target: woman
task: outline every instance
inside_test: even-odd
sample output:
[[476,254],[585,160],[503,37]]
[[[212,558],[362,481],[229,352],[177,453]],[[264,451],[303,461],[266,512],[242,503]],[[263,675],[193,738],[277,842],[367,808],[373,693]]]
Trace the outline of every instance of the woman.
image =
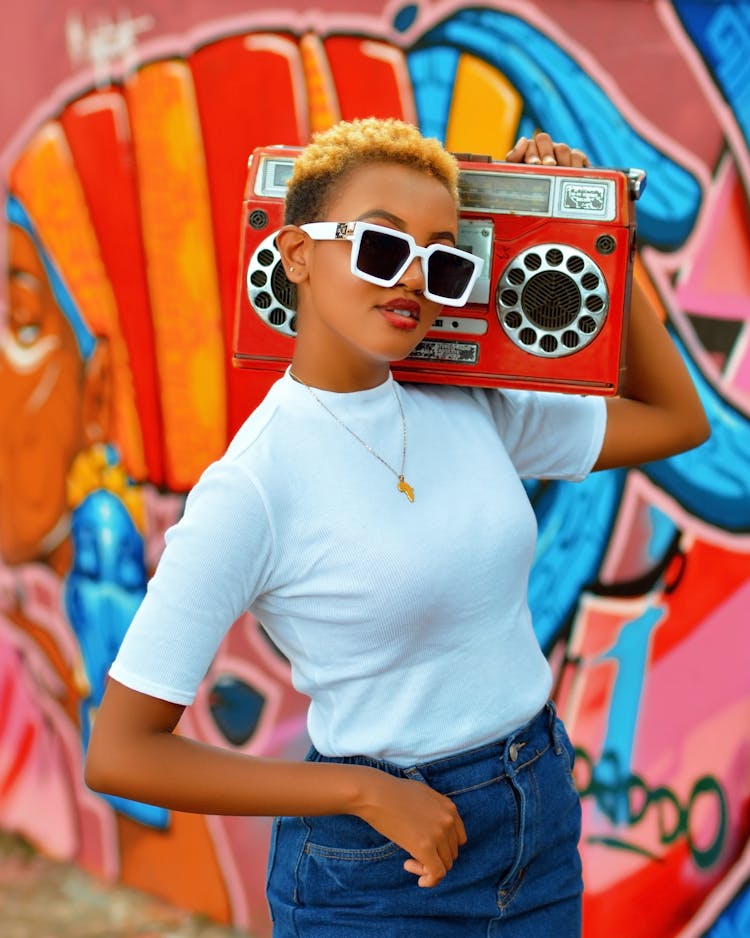
[[[698,445],[709,433],[703,410],[679,355],[640,290],[633,291],[625,396],[618,399],[395,384],[389,369],[422,339],[445,302],[463,303],[478,272],[474,258],[457,249],[457,165],[441,146],[401,122],[371,119],[338,125],[317,137],[296,160],[277,246],[298,296],[297,337],[292,365],[189,496],[184,517],[170,532],[159,567],[115,662],[89,748],[86,782],[94,788],[183,811],[276,816],[267,887],[277,936],[442,935],[574,936],[580,934],[579,802],[571,778],[572,748],[548,698],[552,676],[533,633],[525,595],[536,529],[520,476],[581,479],[592,469],[636,464]],[[308,722],[313,748],[303,764],[258,759],[197,744],[173,733],[227,628],[249,608],[291,661],[293,682],[311,698]],[[519,142],[509,159],[584,166],[585,156],[542,136]]]

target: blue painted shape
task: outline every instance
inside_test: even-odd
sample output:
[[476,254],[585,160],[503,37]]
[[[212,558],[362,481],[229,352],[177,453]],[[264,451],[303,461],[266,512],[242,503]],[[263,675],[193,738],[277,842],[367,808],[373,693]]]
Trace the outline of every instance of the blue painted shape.
[[672,5],[695,46],[699,50],[719,89],[731,108],[747,144],[750,145],[750,4],[745,0],[730,2],[711,2],[691,0],[673,0]]
[[[439,90],[435,80],[447,50],[475,55],[499,70],[513,84],[525,103],[523,133],[528,136],[534,128],[542,128],[558,139],[585,150],[594,166],[636,166],[647,171],[650,184],[638,207],[639,229],[642,239],[666,250],[680,246],[692,231],[702,198],[699,184],[692,175],[636,133],[593,79],[564,51],[533,26],[512,15],[489,9],[462,9],[427,33],[407,58],[418,104],[418,118],[423,131],[444,141],[451,99],[445,92],[445,83],[453,83],[455,68],[447,72]],[[434,131],[442,127],[442,135]]]
[[699,447],[668,459],[643,465],[644,473],[676,499],[692,514],[711,525],[736,533],[750,532],[750,475],[747,470],[750,460],[750,420],[736,409],[711,385],[692,359],[678,336],[673,333],[671,337],[680,350],[698,390],[711,425],[711,438]]
[[22,203],[15,196],[8,196],[6,202],[6,217],[9,223],[23,230],[31,239],[44,268],[52,292],[58,307],[68,322],[73,332],[82,358],[88,361],[96,346],[96,340],[78,309],[77,305],[51,256],[42,242],[34,224]]
[[[595,770],[597,780],[606,788],[617,790],[620,780],[628,777],[631,771],[631,764],[643,688],[651,644],[652,633],[664,616],[663,609],[649,608],[639,618],[624,624],[614,645],[597,660],[615,659],[618,665],[609,708],[607,729],[602,749],[607,758],[598,763]],[[614,801],[612,822],[620,824],[628,822],[628,810],[627,798]],[[617,777],[607,777],[613,774]]]
[[412,84],[419,127],[424,135],[438,139],[445,143],[447,132],[447,125],[460,53],[451,47],[436,46],[428,49],[417,49],[408,56],[407,62]]
[[212,685],[209,695],[209,709],[217,726],[227,741],[236,746],[243,745],[249,740],[256,728],[265,704],[264,696],[247,683],[232,675],[221,675]]
[[747,938],[750,934],[750,883],[746,883],[739,893],[723,911],[715,923],[705,935],[705,938]]
[[410,28],[415,22],[418,12],[418,4],[408,4],[399,9],[393,18],[393,27],[399,32],[404,32]]
[[[81,738],[84,752],[88,746],[93,716],[103,697],[108,671],[129,625],[145,594],[147,578],[143,541],[122,501],[108,490],[95,490],[73,512],[71,530],[74,552],[72,568],[64,583],[63,598],[66,613],[78,640],[90,689],[89,696],[81,701]],[[115,809],[147,826],[164,830],[169,824],[169,812],[163,808],[108,795],[101,795]],[[108,457],[112,463],[117,457],[110,447]]]
[[107,671],[118,650],[123,637],[145,593],[147,576],[143,552],[143,541],[122,501],[112,493],[104,490],[97,490],[88,496],[74,512],[71,527],[74,550],[73,565],[64,585],[65,608],[79,642],[92,690],[92,696],[97,705],[103,695]]
[[678,531],[677,526],[671,518],[653,506],[648,507],[648,516],[650,524],[650,530],[647,544],[645,546],[645,557],[655,566],[663,559],[670,548]]

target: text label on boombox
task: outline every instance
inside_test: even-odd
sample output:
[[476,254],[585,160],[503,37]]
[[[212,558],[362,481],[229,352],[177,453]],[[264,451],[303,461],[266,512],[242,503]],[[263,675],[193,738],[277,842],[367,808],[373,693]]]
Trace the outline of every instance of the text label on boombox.
[[[491,387],[514,387],[605,395],[616,395],[621,379],[636,236],[635,203],[646,182],[642,170],[608,170],[533,166],[496,162],[466,154],[460,156],[458,247],[484,259],[484,269],[464,308],[443,308],[426,336],[408,357],[391,365],[396,380]],[[250,159],[244,207],[233,363],[241,368],[281,374],[291,361],[295,334],[295,287],[286,279],[274,238],[283,221],[283,203],[286,187],[299,147],[257,148]]]

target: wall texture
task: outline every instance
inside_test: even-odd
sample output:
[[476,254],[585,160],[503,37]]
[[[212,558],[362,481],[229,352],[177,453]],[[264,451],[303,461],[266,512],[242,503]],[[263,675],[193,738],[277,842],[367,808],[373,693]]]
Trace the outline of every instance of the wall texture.
[[[269,13],[258,3],[144,0],[126,15],[112,2],[26,3],[5,14],[0,50],[12,80],[0,90],[0,145],[5,207],[0,355],[0,826],[22,833],[47,853],[268,936],[263,887],[268,820],[194,817],[92,794],[81,782],[82,759],[108,666],[161,552],[163,530],[179,516],[186,491],[264,393],[264,380],[230,366],[246,156],[257,144],[299,143],[334,120],[372,113],[405,117],[457,150],[504,156],[517,135],[539,128],[586,150],[595,165],[645,167],[649,185],[639,204],[638,277],[656,301],[694,374],[713,425],[712,440],[687,455],[629,470],[597,474],[584,483],[528,486],[541,529],[530,595],[538,634],[557,675],[556,698],[578,750],[576,776],[583,805],[586,936],[739,938],[750,933],[750,678],[747,625],[750,614],[750,3],[689,0],[568,0],[392,3],[293,3]],[[286,664],[247,617],[232,628],[180,730],[185,734],[257,755],[295,757],[305,751],[305,702],[289,685]]]

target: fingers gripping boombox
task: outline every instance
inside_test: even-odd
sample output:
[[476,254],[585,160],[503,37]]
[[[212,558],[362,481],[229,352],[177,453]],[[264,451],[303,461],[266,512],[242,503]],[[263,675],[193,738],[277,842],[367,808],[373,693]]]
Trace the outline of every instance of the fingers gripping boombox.
[[[645,184],[645,172],[533,166],[489,161],[488,157],[460,154],[460,210],[458,247],[484,259],[484,268],[463,308],[444,307],[426,336],[409,357],[391,365],[396,380],[491,387],[515,387],[606,395],[616,395],[622,371],[636,234],[634,205]],[[283,199],[298,147],[257,148],[249,162],[241,251],[240,281],[235,326],[234,363],[242,368],[281,373],[291,361],[295,334],[295,287],[286,279],[274,238],[283,221]]]

